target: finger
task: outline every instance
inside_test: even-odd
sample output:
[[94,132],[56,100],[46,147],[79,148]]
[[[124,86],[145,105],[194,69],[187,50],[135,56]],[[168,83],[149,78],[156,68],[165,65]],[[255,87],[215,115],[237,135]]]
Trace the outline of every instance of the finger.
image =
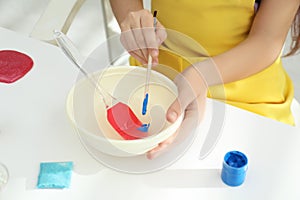
[[[157,47],[158,47],[165,41],[167,37],[167,33],[165,29],[158,20],[157,25],[157,26],[155,30],[156,40]],[[158,64],[159,61],[158,60],[159,50],[154,49],[153,51],[152,49],[151,55],[154,55],[153,63],[154,65]],[[156,55],[158,56],[155,56]]]
[[133,34],[137,45],[139,50],[140,50],[141,54],[147,62],[148,57],[148,53],[147,46],[144,39],[141,28],[134,28],[136,29],[132,29]]
[[177,120],[178,116],[180,116],[182,112],[181,105],[180,107],[180,102],[177,98],[171,105],[168,110],[166,116],[167,120],[172,123],[173,123]]
[[[122,30],[121,40],[122,44],[125,43],[127,51],[136,51],[136,54],[140,55],[138,56],[140,57],[144,57],[143,61],[144,60],[147,61],[147,57],[145,57],[143,50],[142,51],[144,44],[143,39],[142,39],[138,36],[141,35],[139,29],[141,28],[140,25],[140,16],[144,14],[145,11],[141,11],[139,12],[130,12],[126,18],[121,24],[121,32]],[[138,30],[133,30],[133,29],[137,29]]]
[[194,91],[192,87],[186,77],[182,74],[178,74],[175,79],[174,81],[177,86],[178,91],[178,95],[177,98],[171,105],[168,109],[167,114],[166,112],[166,117],[169,122],[174,123],[177,119],[179,117],[189,104],[197,98],[197,94]]
[[146,44],[148,56],[150,54],[152,58],[152,63],[153,65],[157,65],[158,63],[158,56],[159,54],[158,47],[155,34],[153,27],[151,28],[143,28],[142,31],[144,35],[144,37]]
[[149,160],[151,160],[159,156],[162,150],[168,146],[160,144],[158,146],[148,152],[147,153],[146,155]]
[[[129,53],[135,58],[143,64],[145,64],[147,61],[144,57],[142,52],[140,48],[138,46],[135,40],[133,33],[130,28],[126,27],[123,24],[123,29],[127,31],[123,31],[121,34],[121,38],[120,39],[122,44]],[[127,28],[129,30],[126,30]]]
[[158,144],[158,146],[151,150],[147,152],[147,158],[149,159],[153,159],[157,157],[169,147],[169,146],[175,139],[178,133],[178,129],[174,134],[164,141]]
[[206,108],[206,92],[204,92],[203,95],[199,95],[195,100],[191,102],[192,103],[188,105],[185,111],[185,119],[189,119],[189,118],[197,120],[196,123],[198,124],[202,121]]
[[155,30],[157,45],[159,46],[165,41],[167,37],[167,33],[166,30],[162,24],[158,21],[157,23],[156,32]]
[[159,50],[157,49],[152,49],[150,50],[150,54],[152,57],[152,66],[157,66],[159,61],[158,60]]
[[155,30],[153,24],[153,17],[143,16],[141,18],[141,26],[143,27],[142,32],[144,36],[145,41],[147,48],[148,51],[152,57],[153,61],[155,61],[157,60],[158,52],[158,46],[157,44]]
[[142,30],[143,27],[142,26],[141,18],[143,15],[143,13],[140,17],[140,15],[135,13],[131,13],[129,16],[129,17],[131,21],[130,25],[137,45],[140,50],[141,50],[143,57],[144,57],[146,61],[148,57],[148,52],[147,47],[144,36]]
[[141,22],[142,32],[145,39],[146,44],[148,49],[156,49],[158,48],[156,38],[155,30],[153,26],[153,17],[150,18],[145,16],[142,16],[141,18]]
[[144,59],[145,58],[140,55],[140,51],[130,51],[132,52],[128,52],[128,53],[143,65],[143,66],[147,64],[147,61]]

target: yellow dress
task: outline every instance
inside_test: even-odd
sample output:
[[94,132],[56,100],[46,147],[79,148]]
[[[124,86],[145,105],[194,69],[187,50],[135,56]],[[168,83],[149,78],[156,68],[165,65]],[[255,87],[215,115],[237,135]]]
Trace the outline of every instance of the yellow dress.
[[[158,10],[158,19],[168,30],[168,37],[160,50],[159,63],[166,66],[169,66],[180,72],[194,62],[202,60],[206,56],[213,56],[226,51],[238,44],[246,38],[251,26],[254,15],[254,0],[152,0],[152,10]],[[227,103],[282,122],[293,125],[294,121],[290,110],[290,106],[293,98],[293,86],[291,81],[282,66],[280,56],[274,63],[264,70],[245,79],[229,83],[222,86],[216,86],[210,87],[209,97],[221,100]],[[131,58],[131,65],[140,65],[137,61]],[[169,74],[172,79],[173,77]]]

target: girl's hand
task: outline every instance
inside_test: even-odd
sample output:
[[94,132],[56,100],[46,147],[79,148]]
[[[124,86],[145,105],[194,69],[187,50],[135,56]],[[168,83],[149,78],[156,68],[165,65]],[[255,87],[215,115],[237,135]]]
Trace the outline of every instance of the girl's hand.
[[121,31],[122,31],[121,36],[121,42],[125,48],[130,54],[132,56],[144,65],[147,64],[148,57],[149,53],[152,57],[152,61],[153,65],[158,64],[158,55],[159,53],[158,48],[163,42],[166,38],[167,34],[164,28],[157,19],[156,25],[156,29],[154,29],[154,19],[150,11],[144,9],[134,12],[130,12],[120,25]]
[[178,97],[169,108],[166,115],[167,120],[172,123],[176,121],[179,116],[184,112],[184,118],[182,123],[178,130],[169,138],[161,143],[156,147],[148,152],[147,155],[148,159],[152,159],[156,157],[166,149],[175,139],[178,134],[189,134],[192,130],[198,126],[202,119],[204,114],[206,101],[207,89],[206,83],[203,81],[202,77],[196,69],[192,65],[182,73],[177,76],[174,81],[178,88]]

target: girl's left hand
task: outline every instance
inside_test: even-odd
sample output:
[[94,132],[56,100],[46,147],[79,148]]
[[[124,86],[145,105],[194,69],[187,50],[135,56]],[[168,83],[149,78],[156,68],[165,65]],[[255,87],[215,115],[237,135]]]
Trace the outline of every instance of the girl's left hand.
[[188,127],[195,128],[195,126],[191,126],[192,123],[198,125],[201,121],[203,117],[205,106],[207,91],[207,87],[205,82],[202,77],[197,70],[197,69],[191,66],[184,71],[176,77],[174,81],[178,88],[178,97],[172,104],[169,108],[167,112],[166,117],[169,122],[174,123],[181,114],[184,113],[184,118],[182,124],[174,134],[166,140],[162,142],[156,147],[147,153],[147,158],[152,159],[156,157],[166,149],[174,140],[178,134],[182,131],[186,131],[191,132]]

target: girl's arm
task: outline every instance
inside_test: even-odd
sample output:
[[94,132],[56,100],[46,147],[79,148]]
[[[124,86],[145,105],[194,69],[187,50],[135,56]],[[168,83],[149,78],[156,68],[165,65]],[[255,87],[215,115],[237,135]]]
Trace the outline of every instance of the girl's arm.
[[143,5],[143,0],[110,0],[110,3],[114,14],[119,24],[121,24],[125,19],[130,12],[141,10],[144,8]]
[[[259,10],[256,15],[248,37],[242,42],[235,47],[219,55],[212,57],[212,59],[216,65],[219,72],[224,83],[240,80],[257,73],[263,70],[273,63],[280,54],[288,32],[292,22],[300,5],[300,0],[262,0]],[[216,76],[211,74],[208,68],[212,66],[207,65],[209,61],[203,63],[199,63],[197,68],[207,80],[208,85],[218,84],[218,81],[214,80],[211,76]]]
[[[242,42],[235,47],[219,55],[215,56],[210,59],[197,63],[183,71],[182,76],[176,77],[175,82],[178,87],[178,97],[169,108],[167,112],[167,120],[173,123],[182,112],[187,113],[191,111],[189,107],[197,102],[198,107],[202,106],[207,90],[207,85],[212,85],[233,82],[247,77],[257,73],[263,70],[273,63],[280,54],[288,32],[292,22],[300,4],[300,0],[262,0],[259,10],[255,18],[248,36],[246,40]],[[163,142],[157,147],[148,153],[148,157],[152,158],[173,140],[173,137]],[[200,71],[201,74],[196,73]],[[200,110],[195,109],[196,112]]]

